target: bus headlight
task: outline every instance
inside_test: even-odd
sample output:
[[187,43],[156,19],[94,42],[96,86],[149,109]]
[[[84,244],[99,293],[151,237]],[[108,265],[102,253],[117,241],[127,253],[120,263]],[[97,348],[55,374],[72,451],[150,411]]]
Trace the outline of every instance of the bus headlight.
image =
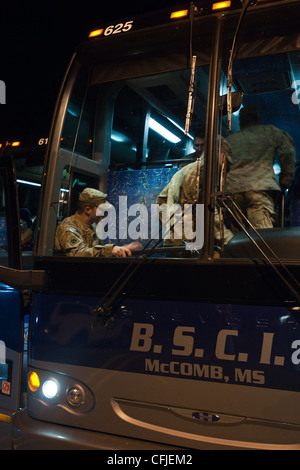
[[77,385],[72,387],[67,391],[67,399],[68,403],[72,406],[79,406],[83,404],[84,402],[84,392],[82,388]]
[[49,379],[45,381],[42,386],[42,392],[45,397],[49,399],[51,399],[55,397],[58,393],[59,387],[58,388],[58,384],[55,380],[51,379]]
[[38,413],[42,413],[45,419],[51,419],[51,413],[54,407],[58,405],[61,413],[69,412],[84,413],[88,412],[93,408],[95,401],[93,393],[87,385],[70,376],[52,371],[40,369],[33,370],[30,367],[28,379],[28,406],[33,414],[38,409]]

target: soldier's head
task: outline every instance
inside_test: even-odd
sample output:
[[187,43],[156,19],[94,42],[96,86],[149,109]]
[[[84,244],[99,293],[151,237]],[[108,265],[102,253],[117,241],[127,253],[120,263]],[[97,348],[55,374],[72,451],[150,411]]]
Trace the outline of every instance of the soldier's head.
[[85,188],[80,195],[78,201],[78,214],[86,218],[86,222],[91,224],[100,220],[104,215],[104,213],[108,206],[112,206],[107,202],[107,195],[100,191],[93,188]]
[[239,117],[239,122],[240,128],[241,130],[247,127],[260,124],[258,110],[256,106],[245,106],[240,110]]
[[204,148],[204,134],[200,132],[199,132],[195,134],[194,139],[193,145],[198,157],[199,157],[202,155]]

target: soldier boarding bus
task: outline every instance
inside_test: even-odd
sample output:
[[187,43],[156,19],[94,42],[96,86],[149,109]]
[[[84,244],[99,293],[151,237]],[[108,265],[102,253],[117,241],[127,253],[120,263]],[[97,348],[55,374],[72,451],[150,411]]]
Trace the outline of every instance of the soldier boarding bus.
[[[24,263],[21,247],[19,207],[16,178],[17,159],[10,155],[0,157],[1,222],[4,231],[1,246],[1,367],[0,424],[2,449],[244,449],[287,450],[300,448],[300,313],[300,233],[294,175],[299,154],[300,96],[300,3],[295,0],[233,0],[224,2],[197,2],[139,17],[115,21],[90,32],[75,51],[65,76],[53,116],[40,182],[41,189],[29,262]],[[24,349],[24,317],[29,319],[28,340]]]

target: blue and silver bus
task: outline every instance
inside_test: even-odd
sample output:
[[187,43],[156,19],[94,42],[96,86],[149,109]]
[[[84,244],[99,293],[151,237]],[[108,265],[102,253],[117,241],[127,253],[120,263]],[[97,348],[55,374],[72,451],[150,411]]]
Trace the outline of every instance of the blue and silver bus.
[[[25,169],[36,162],[28,155],[23,165],[9,146],[0,158],[1,224],[1,343],[0,432],[2,449],[249,449],[284,450],[300,448],[300,371],[300,247],[296,172],[291,191],[274,191],[274,226],[257,230],[237,205],[226,185],[230,169],[220,152],[220,142],[230,142],[231,136],[239,132],[239,112],[250,105],[259,108],[261,125],[272,125],[289,135],[297,159],[299,154],[300,96],[300,3],[295,0],[199,2],[102,25],[90,32],[74,52],[58,97],[43,161],[37,162],[39,179]],[[122,245],[138,241],[142,247],[127,257],[101,256],[70,256],[55,249],[55,233],[60,223],[76,212],[78,197],[86,187],[102,191],[114,210],[115,218],[104,217],[104,243]],[[192,206],[199,206],[199,243],[169,244],[162,234],[163,222],[153,219],[158,197],[184,167],[195,164],[197,168]],[[20,232],[20,181],[41,184],[32,205],[38,201],[31,248],[22,251]],[[200,132],[204,149],[200,160],[193,147]],[[278,154],[273,162],[274,182],[279,182],[280,160]],[[225,236],[226,230],[233,233],[228,241]]]

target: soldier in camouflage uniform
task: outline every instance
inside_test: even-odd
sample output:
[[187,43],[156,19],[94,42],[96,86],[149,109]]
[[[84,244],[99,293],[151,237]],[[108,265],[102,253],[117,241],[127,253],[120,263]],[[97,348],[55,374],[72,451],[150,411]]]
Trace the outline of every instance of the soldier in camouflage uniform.
[[79,196],[78,207],[78,211],[73,215],[63,220],[57,227],[55,241],[55,250],[68,256],[89,257],[111,256],[122,257],[131,256],[131,249],[139,249],[137,242],[123,247],[111,244],[101,245],[99,240],[92,226],[95,223],[99,221],[101,216],[97,215],[98,206],[109,204],[106,200],[107,195],[93,188],[85,188]]
[[[235,201],[255,228],[272,228],[275,220],[274,198],[277,192],[290,186],[293,176],[296,156],[292,138],[285,132],[272,125],[260,125],[257,107],[249,106],[241,109],[239,117],[241,130],[226,138],[231,148],[232,165],[227,175],[227,191],[233,193]],[[276,178],[273,168],[276,152],[280,161],[281,171],[279,178],[280,187],[276,182]]]
[[[161,205],[165,203],[170,209],[173,204],[179,204],[183,210],[184,204],[196,204],[198,201],[198,192],[200,203],[202,199],[203,179],[204,158],[202,153],[202,157],[196,161],[185,166],[175,173],[169,183],[161,192],[157,198],[157,204]],[[178,246],[192,241],[185,238],[181,239],[176,239],[171,231],[169,238],[164,239],[164,246]],[[219,214],[217,208],[215,208],[214,232],[216,243],[219,243],[221,238]],[[222,137],[218,144],[221,145],[220,154],[225,155],[225,158],[230,159],[229,153],[230,149],[225,139]],[[228,243],[233,236],[232,232],[224,225],[224,244]],[[193,217],[193,226],[192,231],[195,232],[195,220]],[[186,255],[183,251],[180,255]],[[163,221],[163,216],[161,216],[161,221]]]
[[[204,132],[197,132],[194,136],[193,144],[194,150],[195,151],[187,155],[185,155],[180,159],[184,160],[187,159],[191,160],[195,160],[198,158],[202,158],[204,153]],[[178,163],[178,167],[182,167],[186,165],[188,163],[186,162]]]

